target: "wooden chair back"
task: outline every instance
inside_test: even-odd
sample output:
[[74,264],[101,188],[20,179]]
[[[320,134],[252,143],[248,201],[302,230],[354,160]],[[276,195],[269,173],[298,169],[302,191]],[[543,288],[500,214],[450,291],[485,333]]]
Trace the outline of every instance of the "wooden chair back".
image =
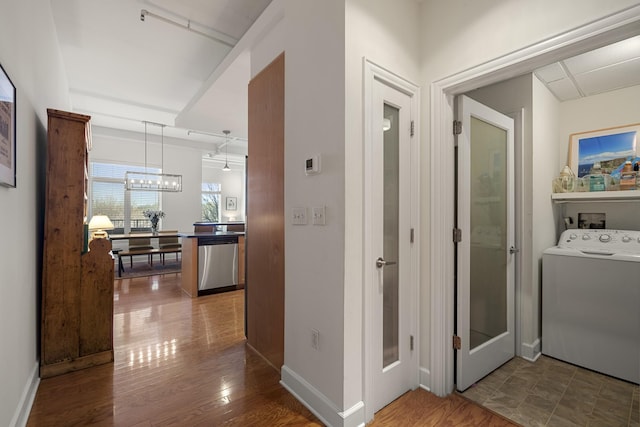
[[144,250],[153,249],[153,247],[151,243],[150,238],[146,237],[131,237],[133,238],[129,238],[129,251],[136,250]]
[[182,247],[178,236],[163,236],[162,233],[169,234],[176,234],[178,230],[163,230],[163,232],[160,232],[158,237],[159,243],[159,249],[170,248],[177,248]]

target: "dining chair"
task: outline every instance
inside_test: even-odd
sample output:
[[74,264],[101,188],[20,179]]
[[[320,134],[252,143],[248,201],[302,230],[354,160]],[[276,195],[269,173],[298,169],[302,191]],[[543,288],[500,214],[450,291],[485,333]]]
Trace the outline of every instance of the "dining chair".
[[[160,254],[162,263],[165,264],[165,254],[169,252],[175,252],[176,256],[176,261],[178,261],[178,255],[181,251],[181,244],[178,236],[176,235],[178,231],[176,230],[163,230],[158,236]],[[165,234],[171,234],[171,236],[163,236],[163,232]]]
[[153,245],[151,243],[150,238],[146,237],[130,237],[129,240],[129,251],[130,263],[131,269],[133,266],[132,259],[135,254],[131,252],[140,252],[140,254],[146,254],[148,258],[148,263],[152,265],[152,253],[150,252],[153,248]]

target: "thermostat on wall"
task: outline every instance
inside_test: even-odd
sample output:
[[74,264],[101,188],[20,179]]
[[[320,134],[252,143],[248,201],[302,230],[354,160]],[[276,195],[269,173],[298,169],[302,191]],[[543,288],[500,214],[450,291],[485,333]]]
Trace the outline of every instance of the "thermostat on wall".
[[305,162],[305,171],[306,175],[311,175],[318,174],[320,171],[320,160],[319,156],[313,156],[311,157],[306,159]]

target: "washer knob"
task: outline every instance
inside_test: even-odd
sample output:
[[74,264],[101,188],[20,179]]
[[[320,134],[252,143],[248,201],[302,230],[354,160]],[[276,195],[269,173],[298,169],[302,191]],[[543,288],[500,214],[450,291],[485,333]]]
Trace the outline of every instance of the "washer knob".
[[591,235],[585,234],[582,236],[582,240],[590,240],[591,237],[589,236]]
[[575,240],[577,237],[578,236],[574,233],[571,233],[573,234],[569,234],[571,235],[569,236],[571,240]]
[[622,241],[626,243],[630,242],[632,240],[630,236],[626,235],[624,237],[623,235]]
[[611,240],[611,236],[607,234],[602,234],[599,238],[600,241],[604,243],[610,242]]

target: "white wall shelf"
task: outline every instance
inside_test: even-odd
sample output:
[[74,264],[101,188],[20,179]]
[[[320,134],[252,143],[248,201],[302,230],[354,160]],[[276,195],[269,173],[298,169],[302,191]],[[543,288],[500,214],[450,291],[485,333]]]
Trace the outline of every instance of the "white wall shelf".
[[628,190],[624,191],[611,191],[589,192],[556,193],[551,193],[551,198],[554,203],[587,202],[631,202],[636,201],[640,202],[640,190]]

